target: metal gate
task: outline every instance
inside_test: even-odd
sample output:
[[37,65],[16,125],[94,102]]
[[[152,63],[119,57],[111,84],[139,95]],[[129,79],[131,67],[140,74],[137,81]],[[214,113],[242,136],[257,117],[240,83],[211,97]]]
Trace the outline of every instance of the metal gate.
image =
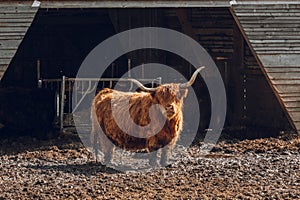
[[[56,117],[54,124],[59,127],[61,131],[66,127],[73,127],[74,123],[72,113],[76,111],[80,105],[87,95],[93,93],[98,88],[112,88],[117,83],[126,83],[125,85],[129,86],[126,90],[131,91],[133,87],[132,83],[129,79],[109,78],[69,78],[64,76],[60,79],[40,79],[38,84],[40,88],[47,88],[53,90],[55,93],[55,105]],[[161,77],[153,79],[137,79],[143,83],[149,83],[153,86],[156,84],[161,84]],[[75,99],[72,99],[72,95],[73,95]],[[76,90],[72,91],[74,87]],[[71,104],[74,103],[74,106]]]

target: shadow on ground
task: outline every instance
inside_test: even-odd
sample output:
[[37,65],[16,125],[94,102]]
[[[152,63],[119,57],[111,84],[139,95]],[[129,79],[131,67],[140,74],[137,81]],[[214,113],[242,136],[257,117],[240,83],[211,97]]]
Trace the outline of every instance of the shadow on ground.
[[0,131],[0,156],[3,155],[16,155],[23,152],[32,151],[37,151],[48,150],[54,146],[56,146],[60,149],[77,149],[83,146],[81,141],[77,134],[78,133],[59,133],[58,130],[55,134],[55,137],[51,138],[43,139],[39,139],[36,137],[34,137],[26,135],[22,136],[12,132],[3,134]]
[[28,168],[40,170],[53,171],[60,171],[66,173],[71,173],[75,175],[80,175],[91,176],[95,175],[99,173],[104,173],[113,174],[122,173],[112,168],[110,168],[95,162],[87,162],[89,163],[77,164],[69,164],[63,165],[65,164],[53,165],[33,165],[25,166]]

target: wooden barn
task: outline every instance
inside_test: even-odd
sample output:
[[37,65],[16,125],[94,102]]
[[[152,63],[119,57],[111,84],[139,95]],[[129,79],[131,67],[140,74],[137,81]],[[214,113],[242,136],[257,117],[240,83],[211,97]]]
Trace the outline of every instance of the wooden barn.
[[[34,94],[38,93],[38,101],[48,101],[41,97],[38,81],[61,80],[63,76],[74,78],[83,60],[96,45],[117,33],[134,28],[152,26],[168,28],[184,33],[199,42],[216,62],[225,84],[228,102],[228,108],[225,129],[234,130],[243,127],[251,129],[250,134],[242,137],[256,137],[277,135],[280,131],[289,131],[300,132],[300,1],[237,0],[222,0],[210,1],[202,0],[170,1],[166,0],[152,1],[111,0],[59,1],[50,0],[32,1],[0,1],[0,71],[1,89],[0,100],[6,102],[8,88],[14,91],[34,90]],[[128,54],[118,60],[105,76],[111,78],[117,78],[126,72],[129,59],[133,66],[148,62],[158,62],[173,66],[188,77],[192,73],[189,63],[179,59],[169,59],[173,56],[150,51],[139,51]],[[47,105],[53,109],[53,115],[67,112],[68,108],[61,108],[57,105],[55,110],[52,103],[65,107],[69,105],[55,102],[55,95],[48,94],[51,100]],[[5,112],[0,110],[0,123],[5,124]],[[210,119],[205,114],[201,116],[203,122],[202,129],[207,128],[205,118]],[[10,106],[14,109],[19,109],[19,106]],[[41,105],[38,110],[46,110]],[[17,99],[23,99],[18,94]],[[8,94],[15,95],[15,91]]]

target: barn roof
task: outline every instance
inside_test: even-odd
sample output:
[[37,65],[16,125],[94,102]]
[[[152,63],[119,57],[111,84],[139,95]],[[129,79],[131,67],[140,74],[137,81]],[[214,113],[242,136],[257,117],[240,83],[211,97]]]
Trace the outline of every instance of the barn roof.
[[157,1],[147,0],[80,0],[82,1],[76,0],[23,0],[24,1],[16,0],[12,0],[10,1],[4,0],[0,2],[3,5],[17,5],[19,6],[31,4],[37,6],[41,8],[129,8],[140,7],[138,8],[149,7],[230,7],[236,4],[242,5],[257,4],[257,5],[268,4],[272,5],[275,4],[300,4],[300,0],[294,0],[296,1],[288,0],[283,1],[271,0],[161,0]]

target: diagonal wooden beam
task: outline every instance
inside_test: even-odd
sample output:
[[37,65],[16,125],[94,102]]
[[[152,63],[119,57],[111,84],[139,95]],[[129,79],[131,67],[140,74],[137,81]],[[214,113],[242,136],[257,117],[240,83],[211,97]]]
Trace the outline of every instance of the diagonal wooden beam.
[[[294,130],[298,131],[299,134],[300,132],[300,126],[298,123],[300,119],[300,116],[293,116],[291,111],[289,111],[283,99],[283,94],[290,95],[296,95],[294,94],[293,94],[295,89],[293,88],[292,87],[293,91],[288,91],[288,86],[292,85],[293,87],[293,84],[289,82],[288,78],[287,80],[288,84],[284,85],[286,91],[282,91],[282,95],[278,90],[278,86],[272,82],[271,78],[267,70],[267,67],[269,67],[275,64],[280,66],[276,67],[281,68],[284,70],[288,67],[289,64],[285,63],[281,63],[277,60],[276,62],[276,59],[267,60],[263,60],[262,57],[263,55],[259,54],[255,48],[252,41],[251,40],[251,35],[247,34],[247,30],[243,27],[243,23],[240,20],[239,15],[238,17],[239,12],[238,7],[234,6],[229,9],[233,17],[243,36],[246,42],[255,58],[267,81],[278,101],[289,122]],[[261,22],[255,18],[250,18],[251,22],[259,24]],[[249,11],[249,15],[253,13],[255,9],[253,7],[252,12],[250,8]],[[275,19],[270,19],[273,24],[277,23]],[[286,72],[286,74],[290,75],[294,73],[292,72]],[[280,54],[276,54],[275,58],[276,58],[280,57]],[[282,59],[282,58],[279,60],[287,62],[287,59]],[[271,4],[269,5],[268,6],[271,11],[272,6]],[[270,52],[267,56],[272,58],[271,54]],[[266,33],[264,33],[264,37],[268,37]],[[261,5],[254,5],[258,7],[257,8],[261,7]],[[247,8],[246,5],[243,5],[243,8]],[[283,38],[284,34],[289,34],[283,32]],[[286,9],[288,8],[282,8],[282,10]],[[300,92],[295,93],[298,95],[299,93]],[[269,63],[267,62],[272,62],[274,63]],[[290,62],[289,59],[288,62]]]
[[195,31],[192,26],[192,25],[188,18],[187,10],[183,8],[180,8],[176,9],[176,14],[181,25],[183,32],[189,36],[190,37],[197,41],[198,41],[198,39]]

